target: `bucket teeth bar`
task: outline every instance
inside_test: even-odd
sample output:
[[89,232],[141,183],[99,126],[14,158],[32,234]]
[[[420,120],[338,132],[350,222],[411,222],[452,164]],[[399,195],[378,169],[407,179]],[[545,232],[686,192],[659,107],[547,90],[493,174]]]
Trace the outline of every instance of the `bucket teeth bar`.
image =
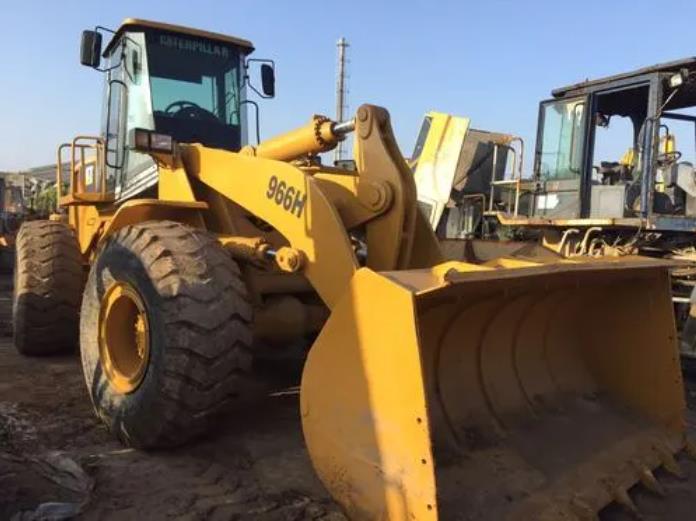
[[[564,492],[559,490],[549,493],[545,499],[540,497],[532,498],[533,505],[523,505],[505,518],[508,521],[515,520],[537,519],[541,521],[561,520],[586,521],[599,521],[599,511],[613,503],[621,507],[634,519],[644,519],[637,505],[628,492],[638,482],[650,492],[661,498],[667,497],[668,491],[656,477],[652,468],[661,468],[673,476],[682,479],[684,475],[668,445],[659,443],[652,444],[652,449],[646,446],[644,463],[636,461],[631,472],[618,482],[613,476],[601,479],[596,483],[600,486],[587,488],[582,494],[574,493],[570,499],[564,499]],[[687,439],[682,446],[674,445],[675,453],[688,456],[693,447],[693,441]]]

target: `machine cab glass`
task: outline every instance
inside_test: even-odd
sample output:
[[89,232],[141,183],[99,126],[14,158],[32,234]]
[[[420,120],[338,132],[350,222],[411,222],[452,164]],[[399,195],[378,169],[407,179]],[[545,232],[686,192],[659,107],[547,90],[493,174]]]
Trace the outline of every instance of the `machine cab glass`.
[[238,151],[242,145],[241,114],[242,88],[242,62],[239,49],[234,46],[170,34],[160,31],[149,31],[145,35],[149,66],[149,75],[155,131],[170,135],[178,142],[199,142],[211,147]]
[[535,160],[535,175],[542,183],[545,192],[535,197],[535,211],[537,215],[549,216],[578,217],[580,213],[579,193],[581,184],[581,173],[583,166],[583,155],[586,139],[587,101],[584,97],[565,100],[541,102],[539,119],[539,130]]
[[169,26],[138,21],[126,21],[105,49],[106,75],[102,131],[105,142],[107,174],[107,183],[118,199],[128,198],[152,188],[157,182],[157,167],[149,155],[133,150],[127,140],[134,128],[145,129],[170,136],[178,143],[200,143],[208,147],[237,151],[246,143],[246,123],[242,106],[245,99],[244,76],[244,58],[252,50],[251,43],[224,36],[192,31],[183,32]]

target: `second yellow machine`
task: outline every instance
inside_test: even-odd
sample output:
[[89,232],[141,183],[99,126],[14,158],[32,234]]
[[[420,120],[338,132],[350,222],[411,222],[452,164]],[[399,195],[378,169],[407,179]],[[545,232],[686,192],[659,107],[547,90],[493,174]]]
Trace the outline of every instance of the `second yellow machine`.
[[[15,344],[22,353],[39,356],[80,344],[85,379],[96,413],[125,444],[142,448],[180,444],[215,424],[216,414],[243,397],[253,378],[251,366],[255,345],[312,339],[301,382],[300,413],[309,454],[320,479],[352,519],[411,520],[460,519],[589,519],[612,501],[634,509],[628,490],[637,483],[660,490],[652,472],[658,466],[678,474],[676,455],[695,451],[685,435],[683,392],[675,340],[668,273],[664,262],[634,258],[543,263],[503,257],[479,266],[445,259],[429,224],[418,210],[414,180],[395,143],[386,110],[365,104],[349,122],[334,122],[316,115],[305,127],[254,146],[245,145],[247,91],[270,97],[275,92],[273,63],[248,59],[253,45],[238,38],[159,23],[127,19],[102,52],[100,32],[83,33],[82,63],[105,72],[106,84],[102,132],[96,137],[79,137],[60,148],[59,165],[67,158],[70,168],[58,172],[60,213],[50,220],[29,222],[19,232],[14,302]],[[356,169],[322,166],[318,156],[354,131]],[[249,80],[249,69],[260,64],[261,88]]]

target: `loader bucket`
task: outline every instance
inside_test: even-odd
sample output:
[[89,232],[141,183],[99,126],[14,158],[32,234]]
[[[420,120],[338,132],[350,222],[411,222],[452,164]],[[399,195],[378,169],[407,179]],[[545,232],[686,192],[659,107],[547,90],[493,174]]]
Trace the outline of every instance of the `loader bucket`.
[[639,257],[542,265],[504,259],[487,267],[453,262],[430,269],[378,273],[365,268],[358,271],[310,351],[301,382],[301,414],[308,450],[319,477],[352,519],[378,520],[565,520],[593,519],[602,508],[614,501],[633,509],[628,489],[640,482],[656,487],[651,471],[660,466],[677,473],[674,455],[685,448],[685,406],[666,263]]

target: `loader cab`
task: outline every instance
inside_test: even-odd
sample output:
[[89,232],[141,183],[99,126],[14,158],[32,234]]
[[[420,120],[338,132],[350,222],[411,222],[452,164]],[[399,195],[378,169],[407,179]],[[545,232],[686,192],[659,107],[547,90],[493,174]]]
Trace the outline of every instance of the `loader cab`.
[[[150,154],[135,142],[135,131],[149,133],[144,141],[166,147],[178,143],[198,143],[211,148],[239,151],[247,142],[245,103],[248,80],[247,55],[253,51],[253,45],[248,41],[228,36],[143,20],[127,19],[115,33],[101,53],[101,28],[83,33],[81,62],[103,72],[105,80],[101,128],[107,189],[117,199],[125,199],[144,192],[155,185],[158,177],[157,166]],[[272,91],[272,77],[269,85],[264,76],[264,92]]]
[[634,72],[573,85],[553,91],[553,98],[540,103],[538,130],[534,165],[533,216],[557,220],[580,219],[643,219],[651,223],[668,218],[696,218],[696,189],[693,158],[696,151],[696,69],[696,58],[646,68]]

